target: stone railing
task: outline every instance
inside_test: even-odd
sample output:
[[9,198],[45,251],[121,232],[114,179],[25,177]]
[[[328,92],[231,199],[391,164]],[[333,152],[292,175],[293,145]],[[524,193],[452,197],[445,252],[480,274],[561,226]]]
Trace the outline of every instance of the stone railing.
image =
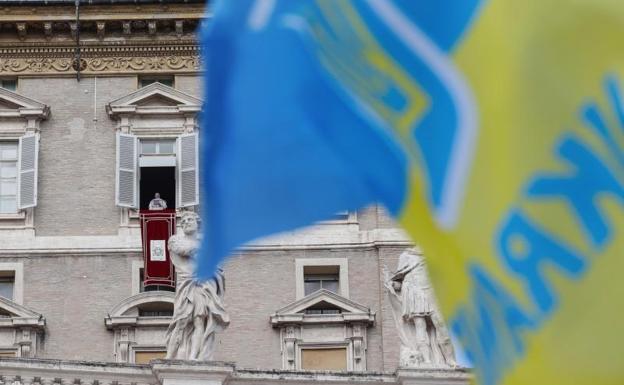
[[225,385],[307,385],[318,382],[326,384],[341,385],[363,384],[370,385],[468,385],[472,376],[466,369],[400,369],[393,373],[363,372],[293,371],[249,369],[238,369],[233,363],[215,362],[201,362],[170,360],[154,360],[147,365],[37,359],[0,358],[0,385]]

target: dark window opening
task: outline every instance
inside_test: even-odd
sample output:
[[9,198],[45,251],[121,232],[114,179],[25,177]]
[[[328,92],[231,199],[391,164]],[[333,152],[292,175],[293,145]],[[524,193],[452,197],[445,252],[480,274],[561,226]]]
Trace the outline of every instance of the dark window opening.
[[140,209],[148,209],[150,201],[154,199],[155,193],[159,193],[161,199],[165,200],[168,209],[175,209],[175,167],[141,167],[140,172]]
[[153,83],[158,82],[162,84],[170,87],[174,87],[174,76],[148,76],[144,77],[140,77],[139,80],[139,88],[142,88],[147,86]]
[[17,79],[0,79],[0,87],[3,88],[7,89],[11,91],[16,91],[17,87]]
[[161,302],[154,302],[152,303],[148,303],[144,304],[139,307],[139,317],[169,317],[173,315],[173,305],[169,303]]
[[304,313],[307,314],[321,315],[334,314],[341,314],[342,310],[334,305],[333,305],[323,301],[316,304],[305,309]]

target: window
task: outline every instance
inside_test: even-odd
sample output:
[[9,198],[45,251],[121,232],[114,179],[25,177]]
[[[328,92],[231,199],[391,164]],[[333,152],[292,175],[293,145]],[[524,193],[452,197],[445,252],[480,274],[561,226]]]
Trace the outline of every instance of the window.
[[15,263],[8,262],[4,263],[0,263],[0,296],[8,299],[17,304],[22,304],[23,300],[23,267],[22,263]]
[[175,139],[143,139],[140,141],[141,145],[141,155],[175,155],[175,146],[176,142]]
[[157,82],[170,87],[174,87],[174,76],[170,75],[165,75],[161,76],[144,76],[139,78],[139,88],[142,88]]
[[17,350],[13,349],[0,349],[0,357],[17,357]]
[[13,213],[17,213],[17,171],[18,149],[18,141],[12,142],[0,142],[0,214]]
[[322,289],[338,294],[345,298],[349,298],[348,281],[348,258],[301,258],[295,260],[296,284],[296,299],[300,299]]
[[153,350],[139,351],[135,350],[134,357],[134,362],[138,364],[148,364],[151,360],[160,359],[164,359],[166,356],[166,351],[162,350]]
[[1,296],[10,300],[14,300],[14,294],[15,276],[13,271],[5,271],[0,273],[0,296]]
[[[160,291],[168,291],[175,292],[175,287],[172,287],[164,285],[150,285],[146,287],[144,284],[144,269],[142,266],[139,270],[139,292]],[[164,314],[171,317],[173,310],[171,310],[171,314]],[[158,316],[156,315],[147,315],[147,313],[143,316]]]
[[345,346],[340,348],[301,348],[301,369],[306,370],[347,370],[347,350]]
[[0,88],[8,89],[8,90],[12,91],[16,91],[17,87],[17,79],[0,79]]
[[199,203],[198,188],[197,182],[198,178],[198,139],[197,134],[182,134],[176,138],[148,139],[139,138],[135,135],[118,133],[117,152],[117,170],[116,203],[121,207],[147,209],[151,200],[155,197],[155,193],[159,193],[161,199],[165,200],[168,208],[195,206]]
[[338,307],[323,301],[305,309],[304,313],[311,315],[325,315],[329,314],[333,315],[342,313],[342,310]]
[[339,266],[304,266],[304,293],[306,296],[321,289],[325,289],[338,294],[339,286]]

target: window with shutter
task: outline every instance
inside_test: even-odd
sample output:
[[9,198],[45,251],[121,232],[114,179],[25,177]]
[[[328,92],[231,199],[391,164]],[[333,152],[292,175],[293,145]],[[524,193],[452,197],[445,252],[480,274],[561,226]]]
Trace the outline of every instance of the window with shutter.
[[18,163],[19,167],[18,190],[18,208],[23,209],[36,206],[37,202],[37,186],[38,150],[39,134],[29,134],[31,135],[22,136],[19,141],[19,156]]
[[137,153],[138,141],[136,136],[128,134],[117,133],[117,157],[116,200],[116,204],[121,207],[137,208],[137,192],[138,188],[137,169],[137,162],[138,158]]
[[199,204],[198,177],[198,137],[196,133],[182,135],[178,139],[178,176],[179,192],[178,196],[179,202],[178,207],[194,206]]

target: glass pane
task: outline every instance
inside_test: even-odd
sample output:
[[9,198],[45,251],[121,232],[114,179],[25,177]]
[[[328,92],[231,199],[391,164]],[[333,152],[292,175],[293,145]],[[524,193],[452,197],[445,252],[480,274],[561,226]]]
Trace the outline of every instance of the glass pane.
[[9,79],[11,80],[4,80],[0,81],[0,85],[1,87],[9,90],[14,91],[16,90],[17,82],[17,80],[13,79]]
[[16,178],[17,174],[17,166],[16,162],[0,162],[0,178]]
[[157,149],[157,142],[155,141],[141,141],[141,153],[144,154],[155,154]]
[[1,282],[0,280],[0,296],[4,297],[11,300],[13,299],[13,282],[9,282],[7,281]]
[[323,288],[332,292],[337,293],[338,293],[338,281],[322,281],[322,288]]
[[164,78],[162,79],[157,79],[157,81],[164,85],[171,87],[173,87],[173,78]]
[[17,191],[16,181],[14,180],[0,180],[0,196],[15,196]]
[[314,292],[319,290],[321,286],[320,285],[320,281],[305,281],[304,284],[304,291],[305,295],[308,295]]
[[140,88],[145,87],[150,84],[154,83],[157,80],[148,78],[144,78],[139,80],[139,86]]
[[17,211],[16,198],[14,197],[6,197],[0,196],[0,213],[16,213]]
[[17,158],[17,143],[4,143],[0,144],[0,160],[16,160]]
[[158,153],[161,154],[171,154],[175,153],[174,146],[175,148],[175,141],[163,141],[159,143],[159,149]]

